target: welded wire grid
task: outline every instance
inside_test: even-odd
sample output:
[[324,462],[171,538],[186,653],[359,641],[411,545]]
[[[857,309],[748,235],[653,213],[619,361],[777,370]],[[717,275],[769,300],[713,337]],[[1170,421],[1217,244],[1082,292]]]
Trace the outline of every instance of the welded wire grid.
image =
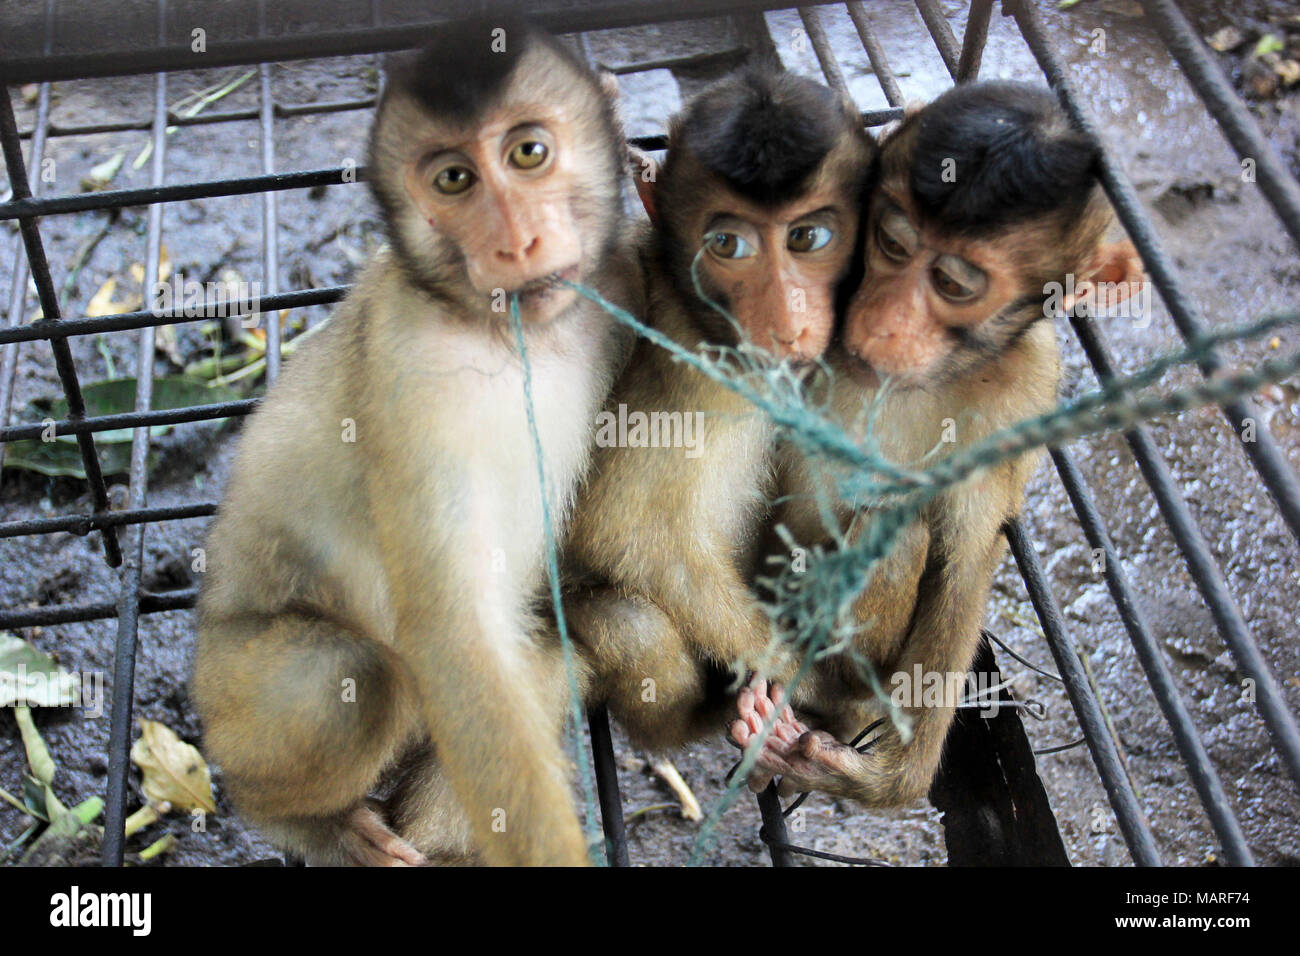
[[[150,409],[155,328],[196,319],[143,311],[96,317],[62,317],[38,225],[38,217],[148,204],[145,289],[156,281],[167,202],[255,193],[262,194],[263,314],[339,301],[346,286],[277,292],[276,200],[278,191],[364,180],[364,169],[330,168],[276,172],[274,121],[288,117],[371,108],[373,97],[288,106],[274,100],[268,62],[410,48],[429,25],[378,26],[358,30],[297,36],[266,36],[265,4],[259,4],[259,38],[210,44],[203,66],[258,64],[259,107],[179,116],[167,108],[167,71],[193,68],[188,47],[168,46],[166,1],[158,0],[156,48],[96,54],[52,54],[53,2],[47,8],[45,55],[12,59],[3,65],[6,94],[0,105],[0,137],[13,197],[0,205],[0,218],[19,221],[22,248],[15,256],[7,327],[0,330],[0,462],[7,442],[41,436],[43,423],[9,424],[19,346],[38,339],[50,342],[69,411],[54,433],[76,435],[93,505],[91,513],[0,522],[0,537],[98,532],[107,565],[123,569],[117,603],[0,609],[0,629],[117,618],[103,862],[122,864],[133,683],[139,615],[193,607],[196,588],[146,594],[141,589],[144,532],[149,523],[213,515],[215,501],[152,509],[147,504],[149,427],[248,415],[258,402],[251,399],[160,411]],[[1254,862],[1238,821],[1078,467],[1064,448],[1052,448],[1052,460],[1091,547],[1103,551],[1105,581],[1227,861],[1244,866]],[[1241,673],[1255,682],[1257,708],[1293,781],[1300,785],[1300,733],[1235,599],[1147,427],[1138,425],[1124,436],[1193,579]],[[1006,529],[1011,548],[1132,858],[1143,866],[1161,863],[1153,835],[1122,763],[1121,755],[1024,527],[1017,521]],[[1240,157],[1255,159],[1259,186],[1291,236],[1300,243],[1300,187],[1274,153],[1173,0],[1142,0],[1148,17]],[[152,136],[151,187],[44,197],[27,172],[39,168],[49,137],[148,129]],[[255,120],[261,125],[261,174],[203,182],[164,185],[167,127]],[[68,343],[69,336],[139,330],[136,406],[132,413],[88,417]],[[155,72],[152,116],[147,120],[56,128],[50,122],[51,83],[59,80]],[[1104,150],[1097,174],[1184,340],[1196,338],[1207,327],[1179,286],[1175,270],[1127,175]],[[781,0],[671,0],[665,3],[597,2],[577,10],[534,13],[541,25],[562,34],[788,8]],[[936,0],[915,0],[916,7],[954,83],[977,78],[994,0],[972,0],[961,40],[954,35]],[[1092,134],[1092,125],[1032,2],[1002,0],[1002,14],[1012,17],[1072,121]],[[607,716],[602,709],[590,714],[597,784],[611,865],[628,865],[628,855]],[[1300,537],[1300,482],[1266,428],[1241,444],[1294,536]],[[844,4],[890,108],[862,114],[865,124],[877,125],[902,116],[903,95],[862,2]],[[126,509],[112,510],[94,446],[96,432],[134,428]],[[828,85],[847,94],[847,85],[822,25],[818,0],[797,9]],[[1072,315],[1070,322],[1099,381],[1115,377],[1115,362],[1094,320]],[[792,863],[778,802],[772,792],[759,802],[775,865]],[[17,130],[10,87],[39,82],[33,129]],[[280,368],[279,323],[267,321],[267,378],[273,381]],[[1260,415],[1241,398],[1223,407],[1234,430]],[[43,318],[23,325],[29,275],[35,285]],[[1222,363],[1213,353],[1200,363],[1203,375],[1214,375]],[[637,145],[661,148],[663,137],[644,137]],[[20,144],[31,138],[26,162]]]

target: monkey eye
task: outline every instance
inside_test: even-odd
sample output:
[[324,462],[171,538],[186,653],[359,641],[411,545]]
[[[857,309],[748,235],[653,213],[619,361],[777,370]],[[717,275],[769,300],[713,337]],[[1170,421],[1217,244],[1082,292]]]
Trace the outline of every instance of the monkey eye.
[[886,257],[896,262],[904,262],[910,257],[906,246],[891,234],[883,222],[878,227],[876,232],[877,244]]
[[931,268],[931,280],[935,289],[943,298],[955,303],[963,303],[971,301],[982,295],[987,286],[987,276],[982,270],[954,256],[941,256]]
[[472,186],[476,179],[475,174],[466,167],[452,165],[443,168],[437,172],[433,179],[433,187],[445,195],[456,195],[464,192]]
[[802,225],[791,228],[788,233],[787,246],[791,251],[804,253],[818,250],[825,247],[831,240],[834,235],[833,231],[826,226],[816,225]]
[[549,150],[545,143],[535,140],[527,140],[517,144],[509,151],[508,158],[511,164],[521,169],[534,169],[542,165],[549,156]]
[[705,236],[705,243],[710,252],[717,257],[723,259],[738,259],[747,258],[755,255],[756,251],[752,245],[736,233],[719,231],[710,233]]
[[902,210],[891,205],[885,209],[880,218],[875,231],[875,241],[882,253],[890,260],[901,263],[909,259],[919,238],[914,228]]

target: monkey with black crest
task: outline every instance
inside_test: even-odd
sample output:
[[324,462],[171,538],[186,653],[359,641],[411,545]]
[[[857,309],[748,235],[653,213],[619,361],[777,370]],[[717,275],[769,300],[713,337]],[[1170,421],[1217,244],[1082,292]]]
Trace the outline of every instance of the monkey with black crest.
[[[997,80],[957,87],[911,116],[881,145],[880,176],[864,220],[865,274],[827,359],[834,372],[829,406],[840,423],[861,431],[868,403],[875,403],[873,434],[884,457],[902,466],[921,467],[930,455],[945,457],[1021,420],[1048,411],[1057,404],[1058,360],[1050,291],[1074,275],[1074,301],[1101,287],[1125,296],[1141,279],[1141,266],[1131,243],[1106,241],[1114,216],[1094,176],[1097,146],[1073,128],[1047,89]],[[914,675],[964,675],[976,654],[992,576],[1005,550],[1001,527],[1018,513],[1039,455],[1031,452],[976,474],[928,502],[872,571],[852,611],[853,651],[873,666],[885,693],[899,693],[909,737],[887,720],[877,741],[863,753],[844,743],[886,711],[860,661],[848,652],[820,660],[786,705],[784,691],[761,681],[741,692],[731,737],[746,746],[774,710],[778,717],[749,782],[756,791],[781,774],[783,792],[817,790],[875,805],[897,805],[925,795],[936,772],[957,702],[950,691],[940,706],[928,706]],[[781,462],[786,502],[777,516],[801,547],[834,547],[817,503],[830,487],[826,470],[789,449]],[[834,501],[837,522],[857,541],[872,520],[872,502]]]
[[[370,264],[320,335],[298,353],[247,425],[208,548],[194,684],[208,755],[220,765],[234,805],[280,847],[322,864],[418,864],[427,861],[582,865],[589,857],[572,800],[559,733],[569,688],[559,646],[536,615],[545,584],[544,508],[561,532],[589,458],[593,421],[630,349],[630,339],[608,315],[562,283],[579,280],[634,313],[642,312],[639,265],[628,244],[621,200],[624,148],[612,104],[591,72],[560,42],[515,22],[442,27],[430,48],[394,68],[377,109],[370,145],[370,179],[392,246]],[[507,305],[518,301],[545,470],[545,504],[525,404],[525,372]],[[395,773],[401,778],[386,813],[370,794]]]
[[[605,702],[636,743],[660,751],[725,728],[737,678],[765,660],[773,632],[748,582],[774,487],[775,429],[763,411],[643,338],[609,399],[608,414],[701,424],[690,446],[629,447],[601,441],[577,506],[566,551],[573,584],[565,600],[569,623],[593,674],[589,700]],[[648,323],[683,347],[716,358],[718,346],[743,347],[750,360],[768,368],[783,360],[806,374],[831,339],[836,285],[850,266],[864,179],[876,150],[852,104],[819,84],[797,76],[751,69],[730,76],[697,95],[670,124],[667,159],[655,175],[648,166],[636,182],[655,229],[643,238]]]

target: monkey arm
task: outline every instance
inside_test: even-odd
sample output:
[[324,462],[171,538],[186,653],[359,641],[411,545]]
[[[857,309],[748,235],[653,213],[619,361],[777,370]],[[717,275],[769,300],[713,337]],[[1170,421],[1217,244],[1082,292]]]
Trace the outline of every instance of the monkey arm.
[[[493,571],[490,545],[509,541],[487,502],[471,493],[459,501],[448,501],[448,489],[465,487],[465,475],[438,474],[439,463],[422,455],[398,453],[370,472],[372,502],[409,502],[410,507],[374,507],[375,532],[385,561],[395,623],[395,644],[413,674],[421,712],[455,795],[468,818],[475,843],[493,865],[586,864],[585,842],[573,807],[558,735],[557,711],[565,696],[551,700],[530,667],[530,636],[512,575]],[[376,431],[397,426],[386,421],[367,424]],[[380,447],[401,448],[381,439]]]
[[[924,525],[904,535],[890,558],[900,567],[916,571],[918,553],[925,556],[924,574],[874,578],[855,609],[881,609],[915,596],[914,612],[904,639],[892,655],[879,655],[894,642],[890,635],[864,629],[857,647],[876,663],[885,692],[892,694],[911,730],[906,742],[892,722],[885,725],[873,746],[862,754],[844,742],[885,708],[870,695],[868,682],[858,677],[860,691],[832,700],[819,699],[830,688],[813,684],[815,699],[798,698],[822,715],[811,730],[790,713],[781,716],[766,744],[757,769],[760,778],[782,775],[782,792],[816,790],[855,799],[872,806],[898,805],[924,796],[938,767],[945,738],[966,685],[966,675],[977,648],[992,575],[1004,549],[999,529],[1018,498],[1023,463],[1008,464],[972,487],[958,489],[929,509]],[[749,705],[760,718],[771,712],[770,701]],[[754,729],[734,728],[733,737],[743,743]],[[740,723],[755,724],[742,702]],[[840,658],[841,669],[852,668],[851,660]],[[917,552],[917,544],[926,539],[929,546]]]

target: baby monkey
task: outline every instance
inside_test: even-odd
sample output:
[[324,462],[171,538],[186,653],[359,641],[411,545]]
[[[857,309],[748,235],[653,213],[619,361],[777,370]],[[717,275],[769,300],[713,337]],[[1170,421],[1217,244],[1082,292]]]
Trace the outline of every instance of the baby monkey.
[[[1114,216],[1094,176],[1096,145],[1072,127],[1048,90],[1016,83],[988,82],[957,87],[907,119],[882,146],[879,179],[865,221],[865,274],[827,358],[834,371],[830,405],[839,421],[861,435],[865,408],[876,401],[874,436],[885,457],[901,466],[922,467],[928,453],[945,457],[1005,427],[1055,407],[1059,371],[1050,291],[1072,274],[1074,295],[1061,304],[1066,311],[1091,290],[1112,288],[1118,301],[1141,281],[1141,264],[1131,243],[1105,241]],[[861,753],[844,742],[886,712],[852,653],[826,657],[794,692],[790,708],[778,690],[759,683],[742,691],[731,737],[745,746],[774,709],[780,714],[749,783],[756,791],[780,773],[783,792],[818,790],[876,805],[894,805],[925,796],[939,763],[959,690],[977,649],[992,576],[1004,553],[1003,524],[1018,513],[1039,455],[1033,452],[973,476],[929,502],[871,574],[851,613],[858,630],[851,649],[873,665],[886,693],[898,695],[912,734],[906,742],[889,721],[872,747]],[[791,453],[783,462],[783,491],[791,496],[778,517],[802,546],[835,547],[815,502],[831,486],[816,464]],[[871,503],[835,501],[836,519],[855,542],[873,520]],[[939,707],[924,699],[916,675],[944,677],[948,693]]]
[[[248,424],[208,546],[209,568],[201,596],[194,690],[207,744],[236,806],[281,847],[323,864],[418,864],[428,859],[515,864],[581,864],[588,861],[559,739],[568,686],[558,646],[543,637],[534,610],[545,576],[543,501],[526,408],[524,370],[507,304],[518,299],[552,516],[559,532],[589,458],[593,422],[631,345],[608,315],[560,283],[578,279],[634,312],[641,309],[638,264],[622,238],[624,151],[611,103],[590,71],[560,42],[516,23],[441,28],[433,46],[392,70],[371,133],[370,180],[392,247],[370,264],[324,330],[296,356]],[[391,765],[409,754],[387,817],[369,796]]]
[[[567,553],[576,585],[567,602],[568,617],[594,674],[590,700],[604,701],[637,744],[659,751],[724,727],[733,700],[722,692],[734,677],[761,660],[769,642],[770,624],[747,584],[773,485],[774,428],[752,404],[643,338],[609,400],[607,420],[644,425],[639,437],[629,428],[626,439],[598,432],[592,471],[575,513]],[[670,123],[667,159],[661,170],[638,170],[637,186],[655,228],[642,239],[650,324],[685,348],[717,356],[716,346],[742,347],[751,361],[808,366],[824,352],[833,331],[835,286],[849,267],[858,224],[861,184],[875,152],[855,110],[825,87],[794,75],[747,70],[730,77],[702,92]],[[734,315],[735,324],[704,299]]]

